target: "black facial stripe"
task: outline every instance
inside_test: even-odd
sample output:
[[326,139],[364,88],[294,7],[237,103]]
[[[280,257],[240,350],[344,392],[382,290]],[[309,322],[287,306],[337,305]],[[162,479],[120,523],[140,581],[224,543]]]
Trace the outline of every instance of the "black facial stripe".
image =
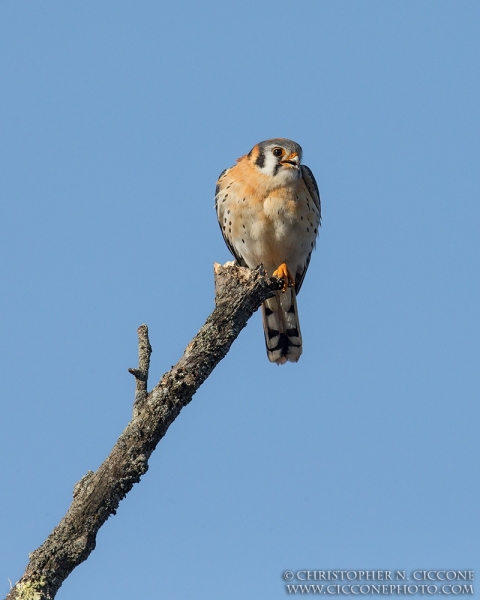
[[259,148],[259,154],[255,162],[255,163],[259,168],[263,168],[265,160],[265,153],[263,149],[264,148]]
[[280,168],[281,168],[281,164],[279,163],[278,162],[275,166],[273,174],[273,176],[276,176],[277,175]]

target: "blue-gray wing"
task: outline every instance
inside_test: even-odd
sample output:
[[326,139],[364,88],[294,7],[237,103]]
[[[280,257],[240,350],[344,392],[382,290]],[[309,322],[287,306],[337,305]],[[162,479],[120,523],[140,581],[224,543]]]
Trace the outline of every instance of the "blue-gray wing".
[[320,221],[321,219],[321,205],[319,189],[317,183],[313,174],[310,168],[303,164],[301,167],[302,177],[309,192],[319,212]]
[[225,169],[220,175],[217,181],[215,193],[215,207],[217,215],[217,218],[222,235],[227,246],[229,250],[235,259],[238,264],[245,267],[247,266],[244,260],[235,250],[233,246],[228,238],[225,233],[225,229],[222,227],[221,218],[221,212],[220,207],[218,201],[219,196],[222,191],[222,186],[221,181],[229,169]]
[[[321,221],[321,206],[319,189],[314,176],[309,167],[302,165],[301,170],[303,180],[307,188],[309,194],[318,210],[318,227],[320,227]],[[303,269],[296,273],[295,282],[295,289],[297,294],[299,293],[309,265],[311,257],[311,250],[307,258]]]

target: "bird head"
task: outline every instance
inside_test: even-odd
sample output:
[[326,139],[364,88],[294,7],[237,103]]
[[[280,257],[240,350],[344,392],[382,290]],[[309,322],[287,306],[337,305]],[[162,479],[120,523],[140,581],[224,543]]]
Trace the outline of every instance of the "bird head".
[[300,145],[291,140],[283,138],[276,138],[261,142],[254,147],[247,156],[254,166],[264,174],[273,178],[281,185],[293,180],[298,179],[301,175],[300,167],[302,155],[302,149]]

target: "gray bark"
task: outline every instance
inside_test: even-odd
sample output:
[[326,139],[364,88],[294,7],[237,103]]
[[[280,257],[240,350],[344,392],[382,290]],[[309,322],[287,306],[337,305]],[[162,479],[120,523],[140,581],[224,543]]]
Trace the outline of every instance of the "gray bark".
[[139,346],[139,367],[129,370],[136,378],[135,400],[132,419],[115,444],[110,454],[96,472],[89,471],[74,487],[73,500],[66,514],[41,547],[28,556],[30,560],[22,577],[9,592],[6,600],[51,600],[73,569],[88,558],[95,547],[97,532],[110,515],[114,515],[120,502],[147,471],[149,457],[183,407],[191,401],[193,395],[228,351],[230,347],[253,313],[276,290],[281,289],[283,283],[279,279],[267,277],[261,266],[252,270],[229,263],[223,266],[214,264],[216,307],[203,326],[187,347],[182,357],[172,369],[163,375],[160,382],[148,393],[147,384],[151,349],[146,324],[138,328]]

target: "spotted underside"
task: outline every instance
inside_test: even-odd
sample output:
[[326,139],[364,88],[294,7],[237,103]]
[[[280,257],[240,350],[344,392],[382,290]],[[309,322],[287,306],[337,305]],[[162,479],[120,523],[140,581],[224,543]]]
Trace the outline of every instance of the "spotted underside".
[[227,246],[240,265],[254,268],[261,262],[271,276],[281,265],[285,265],[294,282],[294,286],[276,294],[274,298],[267,300],[263,306],[263,318],[267,351],[270,361],[282,364],[288,360],[295,362],[301,354],[302,344],[297,312],[296,297],[302,285],[316,241],[320,224],[320,197],[313,174],[308,167],[301,165],[295,174],[291,168],[282,179],[283,173],[275,175],[275,164],[272,173],[265,173],[258,163],[264,161],[261,145],[257,145],[249,154],[239,159],[235,166],[224,171],[217,182],[215,202],[219,224]]

